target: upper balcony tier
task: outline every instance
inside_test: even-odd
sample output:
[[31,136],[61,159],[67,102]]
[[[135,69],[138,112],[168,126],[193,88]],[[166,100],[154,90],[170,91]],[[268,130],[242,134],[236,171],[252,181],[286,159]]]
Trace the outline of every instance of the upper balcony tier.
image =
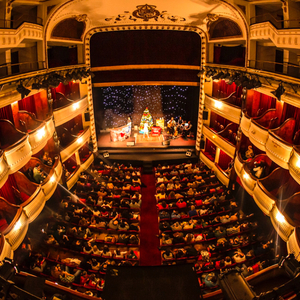
[[83,113],[87,108],[88,106],[88,102],[87,97],[74,101],[74,100],[67,99],[63,94],[59,93],[57,93],[57,99],[54,101],[53,106],[53,113],[56,127],[57,126],[59,126],[63,124],[72,119],[78,115]]
[[233,104],[231,103],[235,103],[234,94],[233,92],[229,97],[220,99],[217,99],[207,95],[205,95],[205,106],[219,115],[237,124],[239,124],[240,121],[241,109],[240,107]]
[[300,41],[300,19],[286,20],[277,20],[273,15],[269,14],[260,15],[255,17],[251,19],[250,34],[250,39],[255,40],[268,40],[272,41],[277,48],[289,48],[298,49]]
[[79,135],[77,136],[71,135],[69,132],[65,131],[65,136],[66,140],[71,140],[68,144],[64,146],[61,138],[61,145],[64,149],[60,152],[61,158],[63,162],[65,161],[77,151],[86,143],[89,141],[90,135],[90,128],[88,127]]
[[5,159],[7,165],[9,169],[9,173],[11,174],[15,172],[23,166],[29,161],[32,154],[31,147],[29,140],[29,135],[18,130],[15,127],[10,121],[6,120],[0,120],[0,149],[4,151],[3,155]]
[[228,138],[228,131],[230,130],[231,124],[228,124],[224,130],[222,131],[217,133],[213,131],[213,130],[206,126],[203,126],[203,134],[209,139],[217,146],[221,149],[231,157],[233,158],[235,153],[235,145],[230,142],[229,141],[226,137],[225,139],[226,135]]
[[25,111],[19,111],[18,114],[19,123],[17,127],[20,130],[29,134],[29,141],[31,146],[31,150],[34,155],[44,148],[48,141],[53,135],[55,129],[52,116],[45,121],[37,120],[33,114],[29,112]]

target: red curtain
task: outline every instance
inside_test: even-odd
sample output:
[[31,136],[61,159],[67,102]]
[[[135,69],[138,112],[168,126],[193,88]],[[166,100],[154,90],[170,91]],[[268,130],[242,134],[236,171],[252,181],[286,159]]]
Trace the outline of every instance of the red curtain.
[[14,175],[10,175],[8,178],[8,179],[5,184],[1,187],[0,192],[0,196],[7,200],[7,201],[11,203],[16,204],[14,191],[13,190],[12,186],[17,187],[17,185],[14,177],[12,176]]
[[10,105],[0,108],[0,119],[6,119],[12,122],[13,123],[14,123],[12,111],[11,105]]
[[19,106],[19,110],[24,110],[35,114],[36,116],[36,111],[34,98],[33,96],[29,96],[29,97],[24,98],[18,102]]
[[230,162],[231,162],[232,158],[226,154],[226,153],[221,150],[220,151],[219,161],[218,164],[222,170],[226,170],[227,169]]

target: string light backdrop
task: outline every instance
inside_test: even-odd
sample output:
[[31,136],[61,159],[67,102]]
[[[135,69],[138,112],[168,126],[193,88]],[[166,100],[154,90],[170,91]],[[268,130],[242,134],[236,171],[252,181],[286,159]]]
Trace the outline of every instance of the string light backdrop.
[[155,120],[162,117],[167,121],[173,116],[176,120],[180,115],[184,120],[196,122],[197,117],[199,92],[197,87],[183,86],[122,86],[120,87],[111,87],[93,88],[93,92],[96,111],[95,113],[96,121],[97,131],[121,126],[127,123],[127,117],[131,117],[133,124],[139,124],[143,113],[147,106],[153,118],[155,125]]

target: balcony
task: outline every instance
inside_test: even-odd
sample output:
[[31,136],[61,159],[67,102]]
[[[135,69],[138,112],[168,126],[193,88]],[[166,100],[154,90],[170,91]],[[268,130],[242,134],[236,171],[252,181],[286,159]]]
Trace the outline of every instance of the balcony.
[[4,153],[1,149],[0,152],[0,189],[3,186],[8,178],[9,172],[9,168],[4,158]]
[[[26,62],[13,64],[7,63],[9,64],[4,64],[0,66],[0,78],[4,78],[5,79],[6,77],[20,74],[32,72],[40,70],[45,70],[46,68],[46,62],[44,61],[37,61],[33,62]],[[37,73],[33,73],[30,75],[35,76],[36,74]]]
[[214,132],[213,130],[206,126],[203,126],[203,134],[209,139],[217,146],[221,149],[231,157],[233,158],[235,153],[235,146],[222,136],[223,134],[225,137],[225,133],[228,132],[228,126],[222,131],[218,133]]
[[288,253],[293,253],[297,258],[297,256],[300,252],[300,241],[299,236],[300,238],[300,232],[299,228],[295,228],[295,229],[291,235],[289,237],[287,244]]
[[219,115],[237,124],[240,122],[241,108],[233,104],[231,104],[233,100],[232,99],[233,95],[232,93],[229,97],[221,99],[216,99],[207,95],[205,95],[205,107],[213,111]]
[[77,166],[73,173],[67,178],[67,186],[69,190],[75,185],[79,178],[82,171],[81,167],[79,166]]
[[234,167],[236,172],[239,177],[241,177],[241,173],[243,168],[244,160],[242,158],[241,153],[237,153],[236,158],[235,156]]
[[[48,139],[52,137],[51,133],[51,131],[53,135],[54,130],[50,127],[52,119],[49,119],[46,124],[44,121],[37,120],[33,114],[26,111],[19,111],[18,114],[19,120],[19,124],[18,129],[29,134],[29,142],[31,146],[32,155],[37,153],[45,147],[48,141]],[[53,123],[52,121],[52,125],[53,127]]]
[[[240,179],[246,191],[251,195],[253,195],[255,186],[256,186],[258,178],[260,180],[265,177],[269,175],[274,169],[275,165],[267,156],[263,154],[260,154],[256,156],[250,161],[249,162],[245,162],[242,169],[241,170],[240,175]],[[254,170],[255,167],[262,162],[264,163],[263,173],[259,174],[259,170],[255,171]]]
[[87,170],[94,160],[94,156],[92,152],[89,157],[83,162],[81,163],[81,167],[82,171],[83,171]]
[[208,158],[202,150],[200,153],[200,157],[201,161],[203,161],[210,169],[214,169],[214,161],[212,161],[209,157]]
[[228,186],[229,184],[229,178],[227,173],[223,171],[217,163],[215,163],[215,165],[213,169],[214,170],[217,177],[222,183],[223,185]]
[[252,143],[258,148],[263,151],[265,151],[265,147],[269,134],[268,130],[278,126],[279,112],[275,109],[269,109],[261,115],[262,116],[252,118],[249,130],[249,138]]
[[61,125],[72,119],[80,114],[81,114],[86,110],[88,106],[88,102],[87,97],[85,97],[81,99],[76,101],[68,99],[62,94],[61,93],[57,93],[58,99],[55,100],[53,104],[54,109],[53,112],[56,127]]
[[88,142],[90,137],[90,128],[88,127],[78,136],[71,136],[75,139],[70,143],[60,152],[62,161],[64,162],[65,161],[77,151],[82,147],[82,145]]
[[296,122],[295,119],[288,119],[278,128],[269,130],[269,135],[266,144],[266,153],[274,162],[280,166],[285,169],[289,169],[289,162],[290,158],[293,148],[293,139],[295,127]]
[[25,165],[29,161],[32,154],[30,145],[29,140],[29,135],[22,132],[16,129],[14,125],[8,120],[0,120],[0,147],[4,152],[4,157],[9,168],[9,173],[11,174],[15,172]]
[[289,170],[291,175],[294,179],[296,181],[300,184],[300,146],[298,146],[294,145],[293,148],[289,162]]
[[289,224],[284,217],[279,211],[277,207],[275,206],[274,206],[270,214],[270,218],[274,228],[281,238],[286,242],[287,242],[292,233],[294,229],[294,227]]
[[245,136],[249,137],[249,131],[251,124],[251,119],[247,114],[245,110],[242,114],[241,122],[240,124],[242,131]]

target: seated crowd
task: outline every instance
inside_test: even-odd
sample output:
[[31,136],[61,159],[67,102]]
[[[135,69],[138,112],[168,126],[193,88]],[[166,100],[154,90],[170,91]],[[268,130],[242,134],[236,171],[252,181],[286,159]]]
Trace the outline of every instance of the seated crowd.
[[218,286],[216,273],[226,269],[241,266],[244,275],[249,275],[259,270],[262,266],[259,262],[270,253],[270,242],[262,243],[262,236],[257,236],[257,224],[253,214],[247,216],[240,209],[238,203],[234,198],[231,191],[218,182],[213,173],[207,170],[203,164],[181,164],[183,165],[165,166],[156,168],[157,191],[156,195],[160,235],[159,233],[162,263],[167,265],[185,262],[194,262],[201,284],[205,289],[214,288]]
[[34,272],[44,275],[49,279],[71,287],[89,295],[100,296],[103,289],[106,270],[109,265],[115,265],[134,266],[139,264],[139,232],[140,206],[142,201],[141,190],[140,170],[135,168],[116,165],[110,167],[101,163],[88,173],[82,173],[72,194],[61,201],[59,211],[55,218],[51,218],[43,230],[45,246],[48,252],[43,254],[39,251],[31,253],[30,258],[24,267]]

